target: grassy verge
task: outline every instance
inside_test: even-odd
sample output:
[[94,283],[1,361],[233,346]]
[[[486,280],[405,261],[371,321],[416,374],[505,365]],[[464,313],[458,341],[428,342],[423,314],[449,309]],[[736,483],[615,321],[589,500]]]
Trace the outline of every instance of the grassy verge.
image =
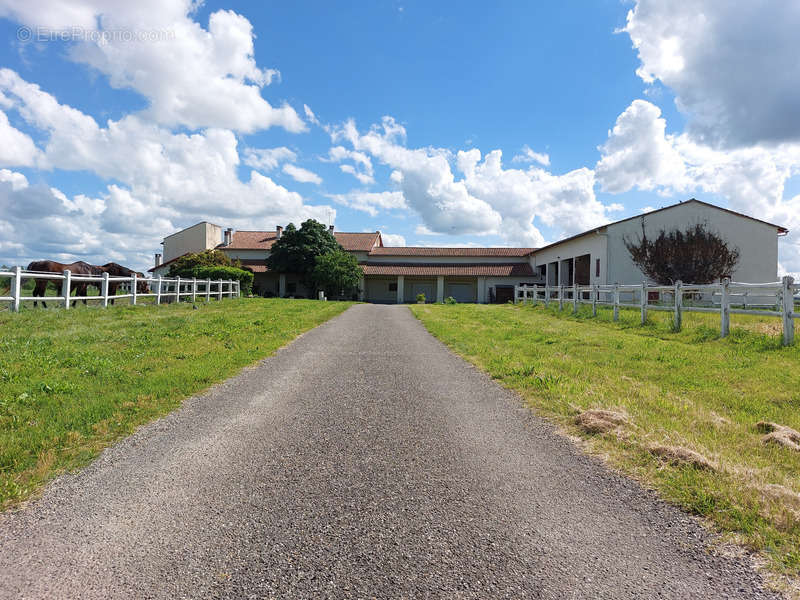
[[[601,310],[596,319],[585,306],[575,315],[540,306],[486,305],[414,305],[411,310],[435,336],[508,387],[519,392],[538,413],[560,424],[568,432],[583,437],[590,450],[604,455],[611,464],[659,490],[663,497],[709,519],[730,538],[763,554],[774,571],[797,576],[800,572],[800,452],[779,445],[765,444],[755,426],[758,421],[771,421],[800,430],[800,345],[783,349],[779,343],[780,320],[735,316],[730,337],[719,340],[718,316],[701,314],[684,314],[684,330],[673,333],[669,315],[656,313],[645,326],[640,326],[638,311],[622,311],[620,323],[612,323],[610,311]],[[625,415],[628,423],[615,430],[591,435],[576,427],[576,415],[588,409],[609,409]],[[710,459],[714,470],[667,462],[652,451],[655,445],[688,448]]]
[[200,305],[197,311],[188,303],[159,306],[122,306],[105,309],[79,307],[71,310],[30,310],[18,314],[0,313],[0,508],[7,507],[31,495],[55,474],[87,463],[113,441],[132,432],[138,426],[177,408],[183,399],[235,374],[243,367],[265,357],[301,333],[344,311],[350,303],[255,299],[237,299]]

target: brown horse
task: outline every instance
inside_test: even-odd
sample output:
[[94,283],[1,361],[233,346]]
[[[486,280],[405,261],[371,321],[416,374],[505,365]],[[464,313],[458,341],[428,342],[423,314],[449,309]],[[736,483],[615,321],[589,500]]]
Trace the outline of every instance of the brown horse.
[[[143,273],[134,271],[128,268],[113,262],[110,262],[98,268],[107,273],[113,277],[132,277],[135,273],[137,276],[137,293],[144,294],[148,292],[147,282],[140,280],[145,277]],[[115,281],[109,281],[108,293],[111,298],[116,295],[118,287],[123,282]],[[110,304],[114,304],[113,297]]]
[[[70,270],[72,275],[102,275],[100,268],[83,261],[79,261],[67,264],[60,263],[53,261],[46,260],[42,261],[32,261],[25,270],[44,273],[54,273],[61,274],[65,270]],[[48,282],[52,282],[58,287],[63,280],[57,279],[37,278],[32,296],[44,298]],[[86,296],[90,282],[79,281],[71,284],[69,293],[74,289],[77,296]],[[42,304],[46,309],[46,302],[42,299]],[[34,308],[38,302],[34,299]],[[72,305],[75,306],[77,301],[73,301]],[[82,303],[87,304],[85,298]],[[91,285],[100,285],[92,283]]]

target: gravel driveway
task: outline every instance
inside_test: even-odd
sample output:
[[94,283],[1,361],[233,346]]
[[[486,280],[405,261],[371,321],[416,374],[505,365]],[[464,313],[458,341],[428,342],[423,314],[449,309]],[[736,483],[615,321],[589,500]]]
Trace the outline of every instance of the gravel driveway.
[[111,448],[80,474],[61,477],[24,510],[0,516],[0,597],[5,598],[369,598],[771,598],[746,562],[712,556],[706,549],[711,537],[692,519],[576,451],[571,444],[521,406],[521,402],[435,341],[404,307],[357,305],[261,362]]

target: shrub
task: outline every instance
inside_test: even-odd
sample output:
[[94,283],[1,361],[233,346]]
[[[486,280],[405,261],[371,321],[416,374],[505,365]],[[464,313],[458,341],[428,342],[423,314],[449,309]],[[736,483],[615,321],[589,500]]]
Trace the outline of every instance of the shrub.
[[446,304],[457,304],[458,302],[454,297],[450,296],[446,298],[444,302]]
[[199,279],[222,280],[234,280],[240,282],[240,291],[243,296],[251,294],[254,274],[247,270],[229,266],[196,266],[192,271],[191,276]]
[[418,295],[417,293],[416,299],[417,303],[421,303],[421,304],[426,302],[426,297],[424,293],[419,293]]
[[206,250],[198,253],[190,253],[180,257],[171,264],[168,271],[168,277],[191,277],[195,276],[193,272],[195,268],[206,266],[231,266],[240,267],[240,262],[232,262],[228,256],[223,252],[218,250]]

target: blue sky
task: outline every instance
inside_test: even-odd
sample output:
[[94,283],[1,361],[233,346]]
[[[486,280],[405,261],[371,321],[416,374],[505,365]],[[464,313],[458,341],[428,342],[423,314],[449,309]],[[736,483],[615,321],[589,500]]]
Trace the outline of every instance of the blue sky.
[[[695,196],[800,230],[800,118],[796,113],[798,11],[778,1],[735,11],[714,2],[501,2],[491,6],[476,2],[207,2],[197,6],[185,0],[144,1],[136,4],[77,0],[67,6],[45,0],[40,8],[0,0],[0,263],[17,264],[40,258],[124,261],[140,269],[148,266],[162,236],[203,219],[242,229],[265,229],[310,217],[334,221],[339,231],[381,230],[392,245],[539,245],[593,226]],[[781,271],[800,272],[800,238],[793,233],[781,241]],[[151,37],[132,41],[112,37],[120,32]]]

